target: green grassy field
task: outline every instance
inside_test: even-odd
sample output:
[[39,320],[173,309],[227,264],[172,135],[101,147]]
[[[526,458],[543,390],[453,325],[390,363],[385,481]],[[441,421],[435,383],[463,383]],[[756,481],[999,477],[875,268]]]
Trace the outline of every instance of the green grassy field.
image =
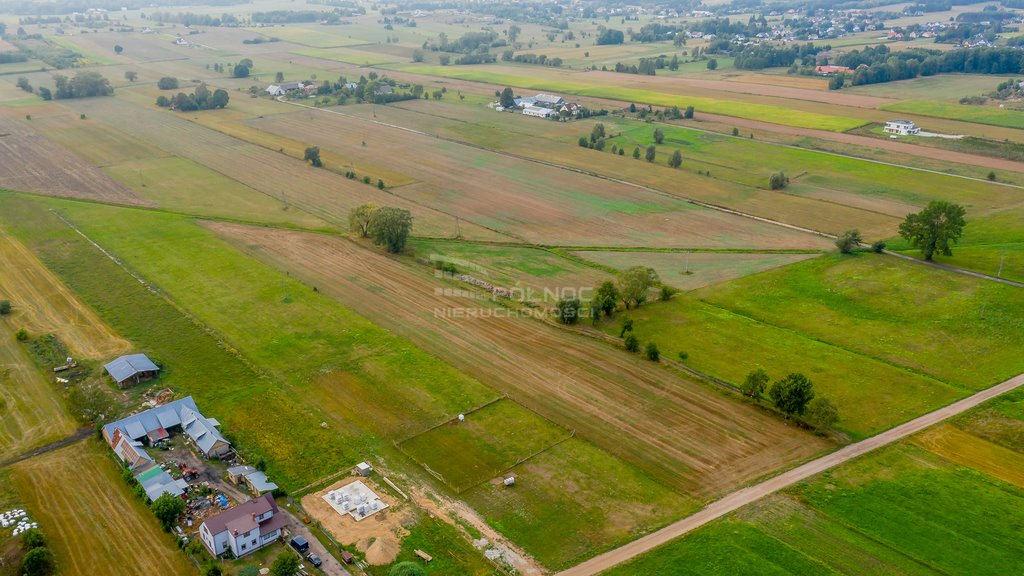
[[605,550],[623,544],[680,516],[696,511],[700,505],[696,500],[668,490],[638,470],[581,440],[573,438],[538,455],[512,470],[516,477],[516,486],[506,488],[499,482],[484,483],[462,494],[462,498],[485,517],[490,525],[521,546],[546,566],[556,569],[568,567]]
[[699,111],[737,117],[763,120],[783,125],[838,131],[844,131],[866,124],[865,120],[807,112],[770,105],[686,96],[676,96],[669,93],[610,86],[602,86],[571,81],[540,80],[526,76],[492,72],[485,67],[473,66],[452,66],[394,65],[386,68],[435,76],[570,94],[663,106],[678,106],[682,108],[691,105]]
[[882,106],[881,109],[894,112],[900,112],[958,120],[969,122],[1014,128],[1024,128],[1024,114],[1018,111],[1009,110],[986,106],[970,105],[965,105],[954,102],[948,102],[928,100],[912,100]]
[[[942,271],[888,257],[866,254],[853,257],[831,256],[744,278],[698,294],[706,300],[735,312],[919,372],[967,389],[978,390],[1024,371],[1024,360],[1019,353],[1019,344],[1024,338],[1024,305],[1017,288]],[[982,305],[986,306],[985,318],[981,317]]]
[[427,469],[437,474],[444,483],[459,492],[496,477],[521,461],[548,448],[569,437],[571,433],[510,400],[501,400],[467,415],[465,422],[452,421],[402,442],[400,448]]
[[[803,372],[813,381],[818,394],[829,399],[838,407],[840,416],[838,427],[856,438],[868,436],[966,395],[966,391],[855,352],[709,304],[698,299],[699,291],[678,296],[667,302],[652,302],[619,316],[634,320],[633,332],[642,343],[655,342],[665,358],[676,359],[680,351],[688,354],[687,365],[721,379],[739,385],[750,370],[762,367],[776,380],[792,372]],[[618,336],[621,317],[604,321],[602,327],[607,333]],[[741,279],[709,288],[709,292],[726,291]],[[772,272],[747,277],[754,279]],[[794,264],[782,270],[802,265]]]
[[[498,576],[502,574],[475,549],[449,524],[442,520],[428,516],[423,512],[419,512],[414,524],[407,527],[409,534],[402,541],[401,548],[395,561],[391,566],[378,566],[368,565],[365,572],[371,576],[387,576],[392,566],[402,562],[413,562],[422,567],[425,574],[443,576],[454,574],[469,576]],[[422,562],[415,554],[416,549],[430,551],[434,559],[428,563]]]
[[332,26],[315,26],[288,25],[286,26],[278,26],[268,29],[255,28],[247,29],[251,32],[269,37],[274,37],[306,46],[317,48],[324,48],[356,45],[366,43],[366,40],[359,38],[353,38],[351,34],[352,29],[348,27]]
[[967,74],[940,74],[931,76],[922,76],[909,80],[845,87],[842,91],[854,93],[905,100],[947,100],[956,101],[965,96],[978,95],[993,91],[997,85],[1011,76]]
[[1024,491],[972,470],[954,466],[932,454],[904,443],[870,454],[787,490],[785,495],[770,497],[603,574],[610,576],[667,574],[685,565],[687,574],[711,575],[748,573],[792,575],[843,574],[902,575],[977,574],[994,575],[1017,573],[1024,567],[1024,546],[1020,537],[1024,511]]

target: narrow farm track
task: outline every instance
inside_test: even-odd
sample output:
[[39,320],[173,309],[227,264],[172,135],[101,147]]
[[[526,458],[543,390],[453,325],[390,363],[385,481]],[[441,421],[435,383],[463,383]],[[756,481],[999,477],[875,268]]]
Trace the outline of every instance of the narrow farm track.
[[343,238],[222,223],[208,223],[208,227],[253,256],[285,270],[419,346],[546,417],[575,430],[580,437],[650,472],[656,477],[697,498],[710,498],[779,468],[803,460],[828,447],[827,442],[789,426],[779,420],[711,388],[696,383],[593,338],[561,330],[499,306],[451,292],[453,284],[435,279],[428,268],[416,268]]
[[964,412],[1000,395],[1010,392],[1024,385],[1024,373],[990,388],[860,442],[848,446],[762,482],[734,492],[714,502],[695,514],[623,546],[595,557],[572,568],[560,572],[557,576],[589,576],[597,574],[669,542],[731,512],[812,476],[840,465],[855,458],[893,443]]
[[886,250],[883,252],[894,257],[952,272],[966,275],[980,279],[996,282],[1016,287],[1024,288],[1024,283],[984,274],[931,261],[926,261],[903,254]]

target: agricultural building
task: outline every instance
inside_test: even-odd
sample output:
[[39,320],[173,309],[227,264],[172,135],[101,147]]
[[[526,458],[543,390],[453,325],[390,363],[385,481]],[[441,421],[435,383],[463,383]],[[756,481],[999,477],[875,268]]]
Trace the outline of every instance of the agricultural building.
[[227,468],[229,480],[236,485],[246,485],[253,492],[258,495],[278,489],[278,485],[270,481],[264,472],[258,470],[251,466],[244,465]]
[[545,108],[537,106],[528,106],[522,110],[524,115],[525,115],[543,118],[551,118],[558,113],[554,110],[549,108]]
[[534,98],[535,104],[547,107],[556,107],[565,104],[565,100],[561,97],[554,95],[545,94],[541,93],[536,95]]
[[884,128],[885,132],[896,135],[912,135],[920,133],[920,129],[914,122],[907,120],[892,120],[886,122]]
[[267,494],[253,499],[236,507],[206,519],[201,525],[199,531],[201,540],[215,557],[229,551],[236,557],[241,557],[265,546],[280,538],[282,529],[287,522],[286,518],[278,513],[278,508],[271,495]]
[[291,91],[301,89],[305,86],[300,82],[287,82],[289,83],[272,84],[265,89],[265,92],[273,96],[282,96]]
[[122,438],[151,445],[156,442],[168,438],[172,430],[177,428],[186,434],[207,457],[220,457],[230,451],[230,444],[217,429],[218,424],[215,420],[205,418],[199,411],[192,397],[188,396],[144,411],[103,426],[103,437],[112,448],[117,450]]
[[115,381],[121,388],[155,377],[160,369],[145,354],[133,354],[120,357],[104,365],[104,369]]

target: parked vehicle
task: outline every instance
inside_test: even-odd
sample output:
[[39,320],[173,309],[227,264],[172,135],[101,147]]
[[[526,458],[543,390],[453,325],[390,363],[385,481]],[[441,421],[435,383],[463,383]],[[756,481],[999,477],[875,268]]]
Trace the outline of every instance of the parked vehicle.
[[322,563],[321,559],[314,553],[308,553],[306,559],[315,567],[320,567]]
[[354,560],[353,555],[347,551],[342,550],[341,553],[342,560],[347,564],[353,564]]
[[301,553],[305,553],[308,551],[309,545],[308,541],[301,536],[296,536],[291,539],[290,544],[295,550]]

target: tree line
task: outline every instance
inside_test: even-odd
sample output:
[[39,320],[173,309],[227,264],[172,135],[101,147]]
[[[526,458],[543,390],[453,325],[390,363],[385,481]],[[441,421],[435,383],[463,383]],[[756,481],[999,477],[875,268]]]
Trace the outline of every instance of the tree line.
[[884,44],[844,53],[835,58],[834,64],[856,69],[853,73],[836,75],[830,85],[831,89],[838,89],[847,84],[860,85],[886,82],[945,73],[992,74],[1016,74],[1024,72],[1024,50],[1017,47],[986,47],[959,49],[944,52],[915,48],[892,53]]
[[221,88],[211,91],[205,83],[200,83],[191,95],[180,92],[172,98],[162,95],[157,98],[156,104],[161,107],[169,108],[176,111],[186,112],[199,110],[220,109],[226,107],[229,101],[229,93]]

